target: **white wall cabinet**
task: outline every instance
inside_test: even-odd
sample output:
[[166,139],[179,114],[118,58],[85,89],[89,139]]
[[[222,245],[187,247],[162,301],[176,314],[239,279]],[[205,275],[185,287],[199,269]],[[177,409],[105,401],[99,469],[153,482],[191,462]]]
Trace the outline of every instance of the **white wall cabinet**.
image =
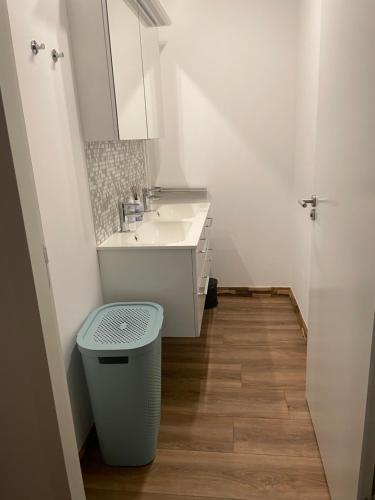
[[76,80],[84,137],[86,141],[109,140],[153,139],[161,136],[162,128],[161,81],[158,28],[146,26],[140,17],[135,3],[124,0],[69,0],[69,19]]

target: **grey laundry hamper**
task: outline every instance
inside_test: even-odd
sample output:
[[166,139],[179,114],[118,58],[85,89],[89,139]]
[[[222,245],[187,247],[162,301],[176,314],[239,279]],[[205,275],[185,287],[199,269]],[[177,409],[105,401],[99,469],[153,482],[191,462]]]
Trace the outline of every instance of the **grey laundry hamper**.
[[160,422],[161,360],[161,328],[163,320],[163,309],[160,305],[149,302],[125,302],[106,305],[92,312],[78,332],[77,343],[82,356],[99,443],[103,458],[108,465],[129,466],[140,466],[150,462],[155,458]]

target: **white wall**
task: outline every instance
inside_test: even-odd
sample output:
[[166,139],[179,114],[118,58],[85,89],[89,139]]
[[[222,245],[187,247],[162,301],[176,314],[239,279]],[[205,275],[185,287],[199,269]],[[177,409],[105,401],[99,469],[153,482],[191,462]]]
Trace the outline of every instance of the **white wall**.
[[[87,314],[102,301],[94,235],[87,182],[85,161],[72,78],[71,60],[67,36],[67,24],[64,0],[7,0],[19,83],[43,227],[50,263],[50,273],[67,373],[78,445],[80,446],[92,423],[91,413],[80,358],[75,346],[75,334]],[[31,55],[30,42],[33,38],[46,44],[46,50],[35,57]],[[65,52],[65,58],[54,65],[50,55],[52,47]]]
[[293,255],[292,288],[306,323],[308,324],[310,276],[310,268],[312,224],[309,218],[309,209],[303,210],[297,203],[297,199],[308,197],[314,193],[314,179],[317,109],[318,101],[320,44],[321,0],[300,0],[299,5],[298,72],[296,134],[295,176],[293,196],[293,224],[294,234]]
[[[19,262],[11,263],[12,258],[20,255],[23,249],[22,242],[16,241],[18,232],[16,210],[8,199],[12,192],[1,178],[3,208],[1,212],[4,223],[0,234],[13,244],[2,245],[2,289],[4,296],[0,300],[7,313],[2,322],[3,331],[8,333],[2,339],[2,399],[7,402],[1,418],[3,428],[7,428],[6,437],[2,441],[2,456],[6,457],[6,469],[2,460],[2,476],[9,480],[1,482],[0,496],[3,500],[28,497],[41,499],[54,498],[60,494],[67,498],[64,488],[55,482],[56,464],[54,457],[61,445],[66,466],[57,466],[58,471],[68,479],[72,499],[76,500],[85,498],[66,378],[55,310],[41,243],[44,239],[20,94],[13,51],[6,0],[0,0],[0,88],[5,107],[8,133],[11,145],[19,198],[17,202],[21,202],[24,229],[27,237],[27,256],[32,266],[33,278],[30,284],[32,290],[27,289],[27,277]],[[41,347],[26,311],[33,304],[32,297],[36,291],[38,313],[43,331],[43,339]],[[3,157],[7,154],[7,145],[0,144],[1,177],[6,176],[7,167]],[[48,418],[57,419],[57,444],[48,432]],[[45,386],[50,382],[53,394],[51,412],[46,411],[46,401],[52,394]],[[48,373],[41,374],[45,355],[48,361]],[[14,352],[17,352],[18,364],[16,372],[14,364]],[[20,469],[30,477],[23,474],[22,480],[15,481],[10,478],[20,478]],[[40,490],[36,491],[39,487],[51,490],[44,495]],[[48,441],[43,448],[39,445],[43,439]],[[4,125],[0,125],[0,135],[4,133]],[[22,306],[22,315],[14,313]],[[10,375],[5,375],[7,365]],[[9,425],[4,420],[7,413]],[[5,279],[8,272],[9,284]],[[38,343],[41,349],[38,355]],[[7,341],[9,350],[6,354]],[[25,300],[21,305],[22,296]]]
[[156,154],[156,171],[153,176],[157,184],[168,186],[207,186],[213,198],[215,221],[213,240],[215,251],[215,273],[222,286],[268,286],[289,285],[291,273],[291,227],[295,126],[295,103],[298,0],[162,0],[172,20],[172,26],[161,29],[160,40],[167,43],[161,53],[164,100],[165,135]]

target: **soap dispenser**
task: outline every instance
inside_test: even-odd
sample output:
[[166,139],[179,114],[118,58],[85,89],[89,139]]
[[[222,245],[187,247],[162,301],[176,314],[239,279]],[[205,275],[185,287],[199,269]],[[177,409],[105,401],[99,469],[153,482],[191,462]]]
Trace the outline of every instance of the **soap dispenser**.
[[136,204],[135,209],[136,217],[135,215],[135,220],[138,222],[143,221],[143,214],[144,210],[142,202],[141,203],[140,198],[135,187],[133,187],[132,190],[133,195],[134,199],[134,203]]
[[[136,207],[135,204],[136,202],[133,196],[134,195],[129,195],[126,199],[126,203],[128,203],[129,204],[128,211],[130,214],[134,213],[135,215],[136,211]],[[136,231],[136,216],[134,215],[128,215],[129,230],[132,231]]]

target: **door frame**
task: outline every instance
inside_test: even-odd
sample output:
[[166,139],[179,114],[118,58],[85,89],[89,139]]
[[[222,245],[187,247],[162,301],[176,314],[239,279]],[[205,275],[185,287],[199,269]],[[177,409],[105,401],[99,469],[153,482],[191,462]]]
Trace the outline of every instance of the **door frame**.
[[[25,248],[29,257],[29,266],[32,274],[36,303],[35,313],[40,320],[40,328],[35,333],[43,343],[46,366],[46,374],[44,379],[52,391],[40,394],[40,398],[45,398],[44,403],[52,405],[55,413],[56,433],[55,437],[61,444],[61,470],[55,472],[55,478],[60,477],[62,485],[65,477],[70,494],[69,498],[73,500],[84,500],[85,496],[71,409],[65,370],[59,336],[55,306],[49,280],[48,264],[46,258],[44,240],[26,128],[24,118],[13,49],[7,4],[7,0],[0,0],[0,89],[4,105],[5,119],[10,148],[9,155],[13,163],[14,172],[18,193],[10,199],[14,205],[9,209],[19,209],[22,216]],[[11,170],[0,168],[0,182],[2,176]],[[44,362],[42,358],[35,358],[35,366]],[[9,482],[22,481],[21,471],[20,475]],[[40,416],[42,426],[45,413],[41,411]],[[46,475],[47,482],[48,471],[43,471]],[[16,348],[16,338],[14,342]]]
[[359,483],[358,500],[372,500],[375,496],[375,315],[374,317],[373,339],[370,360],[370,368],[368,386],[365,422],[363,441]]

